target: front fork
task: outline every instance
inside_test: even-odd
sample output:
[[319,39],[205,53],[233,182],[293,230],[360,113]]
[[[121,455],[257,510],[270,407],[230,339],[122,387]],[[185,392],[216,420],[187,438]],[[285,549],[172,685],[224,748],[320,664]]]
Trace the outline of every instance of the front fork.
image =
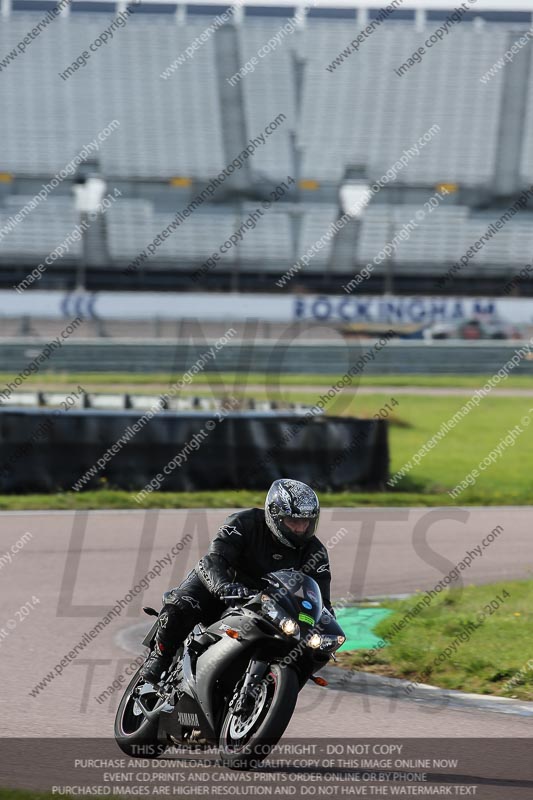
[[235,696],[230,703],[230,707],[236,716],[246,716],[251,710],[255,704],[258,688],[269,668],[269,664],[264,661],[256,659],[252,659],[249,664],[245,674],[243,684],[238,695]]

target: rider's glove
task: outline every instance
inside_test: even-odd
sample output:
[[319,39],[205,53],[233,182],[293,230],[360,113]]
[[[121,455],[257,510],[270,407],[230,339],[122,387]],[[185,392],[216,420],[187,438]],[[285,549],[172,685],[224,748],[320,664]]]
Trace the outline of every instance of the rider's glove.
[[235,583],[228,583],[223,586],[220,592],[221,599],[223,599],[227,596],[236,596],[240,598],[245,598],[253,594],[250,589],[241,583],[237,582]]

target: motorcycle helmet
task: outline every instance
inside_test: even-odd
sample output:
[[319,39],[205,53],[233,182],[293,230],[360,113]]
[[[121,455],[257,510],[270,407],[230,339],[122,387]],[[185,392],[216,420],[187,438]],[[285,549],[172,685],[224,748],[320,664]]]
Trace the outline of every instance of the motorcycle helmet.
[[[314,535],[319,522],[320,507],[318,497],[311,487],[302,482],[290,479],[277,479],[272,485],[267,494],[265,502],[265,515],[266,523],[273,536],[284,545],[296,549],[303,547]],[[283,521],[286,516],[296,519],[309,519],[309,524],[307,530],[301,534],[290,529]]]

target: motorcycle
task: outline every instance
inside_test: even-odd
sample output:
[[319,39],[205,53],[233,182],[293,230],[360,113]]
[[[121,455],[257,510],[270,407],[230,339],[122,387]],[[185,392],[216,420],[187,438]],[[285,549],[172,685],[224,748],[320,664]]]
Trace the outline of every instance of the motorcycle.
[[[260,580],[261,589],[244,598],[226,596],[223,600],[232,602],[219,620],[207,627],[199,623],[180,647],[171,665],[156,685],[146,682],[137,671],[118,706],[114,730],[116,741],[124,753],[136,757],[158,757],[171,745],[190,747],[217,747],[221,762],[229,768],[240,770],[249,769],[264,760],[283,734],[293,714],[300,691],[309,679],[323,687],[328,682],[313,674],[326,664],[345,640],[345,635],[332,614],[324,607],[320,589],[315,580],[299,571],[290,569],[269,573]],[[152,649],[157,629],[157,620],[142,642]],[[145,613],[157,616],[155,609],[145,608]]]

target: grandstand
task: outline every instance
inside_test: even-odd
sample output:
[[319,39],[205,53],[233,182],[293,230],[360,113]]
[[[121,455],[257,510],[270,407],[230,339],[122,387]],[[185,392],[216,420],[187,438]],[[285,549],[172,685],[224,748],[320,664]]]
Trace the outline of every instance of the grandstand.
[[[532,214],[526,205],[495,234],[451,284],[436,289],[436,278],[452,266],[533,183],[533,62],[529,46],[483,83],[481,79],[533,21],[531,12],[472,12],[401,78],[394,72],[451,12],[427,10],[418,2],[391,15],[357,51],[339,60],[339,53],[377,13],[342,2],[339,9],[316,7],[294,18],[297,8],[243,7],[219,19],[224,6],[141,3],[107,43],[90,52],[85,64],[72,66],[109,25],[121,5],[74,2],[21,53],[16,46],[51,7],[48,2],[5,3],[0,35],[0,101],[3,112],[3,144],[0,160],[0,286],[12,286],[61,244],[80,220],[72,199],[73,180],[83,180],[84,164],[59,179],[56,189],[29,214],[16,215],[91,142],[90,168],[121,192],[120,200],[93,221],[90,233],[45,268],[39,288],[72,288],[80,260],[85,261],[87,288],[276,290],[275,279],[295,264],[345,211],[339,200],[341,186],[374,186],[406,152],[406,163],[374,193],[362,216],[348,220],[283,290],[313,289],[338,294],[348,278],[370,263],[374,266],[364,291],[499,293],[505,280],[531,257],[533,239]],[[183,222],[132,270],[127,267],[248,145],[262,135],[265,141]],[[400,233],[443,185],[448,192],[405,239]],[[255,209],[263,209],[270,198],[271,205],[232,247],[222,247]],[[217,253],[217,267],[204,270],[199,285],[191,277]],[[386,245],[395,240],[394,254],[372,264]],[[295,181],[273,201],[271,193],[291,176]],[[255,59],[256,67],[232,83],[228,80]],[[267,43],[278,42],[267,55],[257,57]],[[201,42],[191,57],[183,56],[194,41]],[[274,119],[282,119],[268,136],[264,132]],[[525,281],[516,291],[527,294],[530,286]]]

